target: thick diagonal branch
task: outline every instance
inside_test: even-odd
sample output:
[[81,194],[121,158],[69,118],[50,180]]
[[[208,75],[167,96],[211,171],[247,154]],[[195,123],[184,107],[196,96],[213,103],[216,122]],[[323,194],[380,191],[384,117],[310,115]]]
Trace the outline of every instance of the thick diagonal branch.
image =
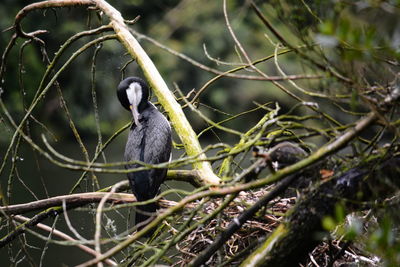
[[[198,156],[199,159],[203,159],[206,157],[202,150],[202,149],[195,133],[188,121],[181,107],[168,87],[152,61],[136,39],[130,32],[121,14],[113,7],[104,0],[95,0],[96,6],[104,12],[111,21],[111,24],[119,39],[126,49],[135,60],[141,68],[147,80],[153,89],[153,90],[159,101],[168,114],[173,127],[180,138],[185,148],[186,152],[189,156]],[[218,184],[221,180],[213,173],[210,162],[204,161],[200,161],[194,164],[194,168],[198,171],[201,178],[206,184]]]

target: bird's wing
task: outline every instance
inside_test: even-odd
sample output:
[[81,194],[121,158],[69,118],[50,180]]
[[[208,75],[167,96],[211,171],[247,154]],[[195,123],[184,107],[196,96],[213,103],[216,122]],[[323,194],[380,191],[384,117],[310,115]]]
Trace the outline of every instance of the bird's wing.
[[[171,130],[170,126],[168,122],[162,114],[157,112],[157,116],[152,117],[149,122],[148,127],[146,130],[145,139],[144,162],[153,164],[157,164],[169,161],[171,153],[172,142],[171,139]],[[149,175],[150,188],[157,190],[150,193],[154,195],[158,193],[159,187],[164,180],[167,172],[166,168],[162,169],[152,169],[148,171]]]
[[145,135],[145,145],[144,156],[143,161],[147,163],[156,164],[169,161],[171,150],[171,129],[169,124],[167,120],[161,114],[157,114],[157,117],[151,118],[148,124]]
[[[131,133],[126,147],[125,158],[127,161],[138,160],[145,162],[145,163],[156,164],[167,162],[170,158],[172,144],[171,137],[171,129],[167,120],[155,109],[153,115],[146,118],[146,121],[143,121],[142,126],[133,129]],[[131,173],[127,173],[132,186],[133,191],[140,201],[152,198],[158,193],[159,187],[164,180],[167,171],[166,167],[162,169],[157,168]],[[133,164],[127,167],[139,167],[140,165]]]
[[[142,127],[138,127],[132,124],[129,134],[128,140],[125,149],[125,161],[144,161],[145,139],[146,128]],[[132,172],[127,174],[133,192],[139,201],[147,200],[147,199],[151,198],[150,189],[151,184],[148,178],[149,176],[149,170],[143,170],[145,171]],[[125,168],[134,168],[141,167],[141,164],[128,164]]]

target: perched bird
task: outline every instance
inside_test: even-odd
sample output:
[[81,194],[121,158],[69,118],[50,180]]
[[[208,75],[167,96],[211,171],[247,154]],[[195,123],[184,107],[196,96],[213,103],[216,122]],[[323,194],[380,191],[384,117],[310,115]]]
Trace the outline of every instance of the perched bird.
[[308,153],[299,146],[298,144],[285,141],[277,144],[271,148],[267,149],[259,146],[253,147],[253,157],[257,158],[261,158],[264,160],[259,161],[259,165],[252,171],[247,174],[244,178],[245,182],[249,182],[254,179],[256,179],[262,170],[267,167],[269,168],[272,173],[280,169],[282,169],[299,161],[307,157]]
[[308,153],[299,146],[298,144],[290,142],[285,141],[277,144],[271,148],[267,149],[260,147],[253,147],[253,157],[259,157],[264,158],[266,162],[274,163],[274,169],[281,169],[288,166],[293,164],[307,157]]
[[[170,124],[158,109],[153,104],[149,102],[149,89],[146,83],[142,79],[135,77],[129,77],[120,82],[117,92],[118,99],[124,108],[132,112],[134,122],[131,127],[126,145],[124,157],[126,162],[133,161],[139,161],[150,164],[158,164],[170,161],[172,142]],[[127,174],[133,193],[138,201],[145,201],[153,198],[158,194],[160,186],[166,176],[167,168],[154,168],[152,169],[129,173]],[[135,224],[137,225],[147,220],[154,215],[158,207],[156,203],[152,203],[138,206],[135,219]],[[128,164],[125,168],[133,168],[143,166],[139,164]],[[146,225],[141,224],[139,229]]]
[[285,167],[293,164],[307,157],[308,155],[306,151],[301,148],[298,144],[290,142],[285,141],[278,144],[268,150],[267,152],[271,161],[277,163],[277,169],[281,169]]

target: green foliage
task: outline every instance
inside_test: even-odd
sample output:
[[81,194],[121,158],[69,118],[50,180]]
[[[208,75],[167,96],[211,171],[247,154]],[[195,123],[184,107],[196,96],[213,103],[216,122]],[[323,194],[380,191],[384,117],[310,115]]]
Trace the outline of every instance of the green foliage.
[[395,267],[400,265],[400,240],[398,236],[398,225],[395,225],[392,220],[389,216],[384,216],[378,226],[378,227],[375,231],[371,233],[367,242],[367,248],[372,252],[380,256],[384,260],[385,266]]
[[[323,52],[329,56],[323,64],[335,66],[340,73],[346,73],[359,78],[360,83],[379,83],[384,84],[391,80],[387,73],[390,72],[390,64],[383,69],[380,61],[385,58],[394,58],[399,59],[399,43],[396,39],[396,31],[394,27],[400,20],[397,12],[398,2],[394,1],[305,1],[275,1],[280,19],[284,22],[290,17],[290,29],[302,40],[310,45],[318,43],[322,46]],[[315,53],[320,53],[316,48]]]
[[333,216],[327,216],[322,219],[322,225],[324,229],[330,232],[337,230],[339,233],[339,235],[342,235],[348,232],[344,224],[346,217],[346,209],[344,203],[339,203],[335,205],[335,215]]

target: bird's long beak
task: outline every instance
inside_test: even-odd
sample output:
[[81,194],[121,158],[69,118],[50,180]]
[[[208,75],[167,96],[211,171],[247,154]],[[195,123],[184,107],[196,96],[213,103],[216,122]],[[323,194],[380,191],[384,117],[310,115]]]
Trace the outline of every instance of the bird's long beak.
[[139,121],[139,114],[136,106],[134,105],[130,105],[130,109],[131,109],[134,121],[136,126],[140,126],[141,125]]

